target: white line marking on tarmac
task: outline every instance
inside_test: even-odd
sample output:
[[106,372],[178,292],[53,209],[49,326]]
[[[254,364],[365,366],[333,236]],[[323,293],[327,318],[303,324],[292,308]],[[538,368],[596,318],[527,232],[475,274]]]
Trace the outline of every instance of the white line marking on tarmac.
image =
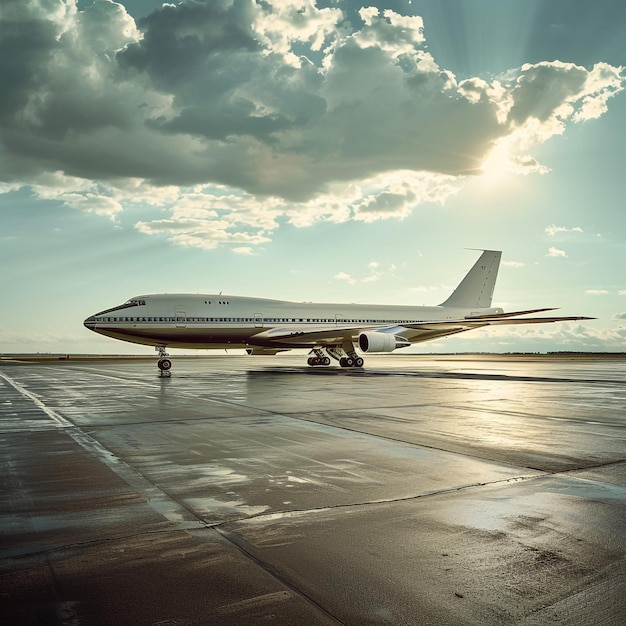
[[78,444],[84,449],[98,458],[140,495],[145,498],[148,504],[161,515],[170,521],[177,524],[186,523],[186,527],[197,528],[199,524],[204,525],[203,521],[192,511],[171,497],[130,465],[118,457],[99,442],[69,420],[49,407],[34,394],[5,374],[0,371],[0,377],[23,396],[31,401],[52,420]]

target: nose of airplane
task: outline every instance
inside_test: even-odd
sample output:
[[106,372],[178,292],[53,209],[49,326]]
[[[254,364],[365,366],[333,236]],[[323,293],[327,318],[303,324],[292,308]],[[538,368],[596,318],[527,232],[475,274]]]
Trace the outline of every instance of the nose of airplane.
[[87,329],[94,330],[96,325],[96,323],[95,316],[91,316],[84,320],[84,325]]

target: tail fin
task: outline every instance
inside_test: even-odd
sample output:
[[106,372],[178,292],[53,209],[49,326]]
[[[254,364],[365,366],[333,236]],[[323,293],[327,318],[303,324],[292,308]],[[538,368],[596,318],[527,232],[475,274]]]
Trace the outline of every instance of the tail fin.
[[446,307],[475,308],[490,308],[501,257],[501,251],[485,250],[448,299],[440,305]]

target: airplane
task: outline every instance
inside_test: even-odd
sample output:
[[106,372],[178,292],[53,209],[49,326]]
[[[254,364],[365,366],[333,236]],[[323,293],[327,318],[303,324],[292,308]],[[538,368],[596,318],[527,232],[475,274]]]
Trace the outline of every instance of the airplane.
[[333,358],[343,368],[361,368],[365,362],[360,353],[388,353],[413,344],[492,325],[529,324],[595,319],[588,317],[528,317],[533,314],[556,310],[550,307],[508,312],[491,305],[502,252],[484,249],[481,255],[450,296],[438,306],[409,306],[318,303],[307,302],[299,303],[280,300],[210,294],[153,294],[134,297],[122,304],[91,315],[83,322],[87,329],[112,338],[134,343],[154,346],[158,354],[158,368],[162,376],[170,376],[172,364],[166,348],[245,348],[250,355],[273,355],[286,350],[298,348],[310,348],[308,366],[329,366]]

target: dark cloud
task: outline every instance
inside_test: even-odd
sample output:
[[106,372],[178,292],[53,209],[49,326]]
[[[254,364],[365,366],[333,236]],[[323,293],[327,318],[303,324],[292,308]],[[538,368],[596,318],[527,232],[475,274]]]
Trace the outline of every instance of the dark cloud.
[[325,111],[325,101],[315,93],[320,81],[312,67],[294,68],[286,65],[260,42],[252,27],[257,14],[251,2],[240,1],[236,2],[213,2],[206,4],[184,4],[166,7],[137,22],[144,37],[139,42],[131,44],[116,55],[120,66],[148,74],[154,86],[174,96],[177,111],[173,115],[147,121],[153,129],[168,133],[187,133],[220,140],[235,136],[250,136],[267,143],[275,143],[274,135]]
[[239,0],[228,2],[224,0],[213,0],[209,3],[181,3],[176,6],[168,5],[139,20],[137,24],[143,35],[142,40],[131,44],[117,54],[118,60],[122,66],[133,67],[148,74],[156,86],[171,90],[182,84],[194,84],[198,81],[208,81],[209,86],[217,86],[221,83],[234,85],[241,80],[241,76],[227,77],[222,70],[230,64],[230,55],[260,52],[262,46],[255,38],[251,27],[254,17],[251,1]]
[[563,103],[577,95],[583,90],[588,73],[584,68],[561,63],[551,63],[543,62],[527,69],[516,81],[511,93],[514,103],[509,115],[509,119],[517,124],[522,124],[531,117],[544,121],[548,120]]
[[[136,22],[118,3],[101,0],[79,6],[60,0],[6,0],[0,20],[0,175],[6,182],[33,183],[42,172],[57,172],[94,181],[141,179],[159,185],[221,184],[261,197],[276,196],[298,203],[328,192],[337,183],[366,180],[397,171],[452,176],[476,173],[494,145],[514,134],[526,152],[516,161],[519,168],[537,172],[539,165],[527,153],[528,147],[561,131],[559,124],[600,115],[610,95],[622,88],[620,69],[605,65],[597,71],[562,63],[546,62],[522,68],[501,81],[474,78],[460,83],[427,52],[422,19],[369,8],[351,14],[352,31],[337,8],[320,8],[313,3],[295,5],[247,0],[213,0],[165,4]],[[375,194],[380,204],[397,192],[379,187]],[[395,212],[380,206],[375,214],[406,214],[407,202]],[[354,205],[366,213],[371,189]],[[543,132],[525,125],[532,119],[539,120]],[[400,194],[419,202],[420,194]]]
[[3,125],[10,125],[16,122],[16,116],[22,112],[28,103],[30,96],[40,84],[45,83],[47,79],[46,61],[59,45],[56,39],[56,30],[51,23],[34,19],[16,17],[15,19],[1,21],[0,49],[0,119]]

